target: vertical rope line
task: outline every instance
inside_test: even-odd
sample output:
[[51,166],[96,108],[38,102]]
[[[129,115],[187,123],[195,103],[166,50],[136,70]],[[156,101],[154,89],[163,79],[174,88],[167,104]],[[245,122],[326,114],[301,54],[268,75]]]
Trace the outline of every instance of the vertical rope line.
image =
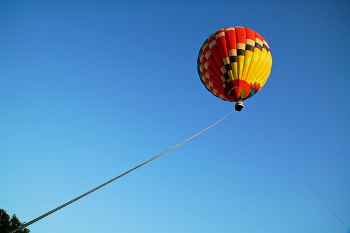
[[272,143],[277,149],[283,157],[293,169],[299,176],[304,182],[319,199],[328,209],[349,231],[350,229],[336,214],[326,203],[318,194],[306,180],[296,168],[284,154],[267,133],[247,108],[247,110],[248,112],[256,123],[269,139]]
[[80,199],[97,190],[114,181],[129,173],[146,164],[153,160],[170,151],[190,140],[209,129],[225,119],[226,118],[233,112],[233,108],[228,114],[221,119],[210,126],[180,143],[161,153],[156,156],[137,166],[118,176],[112,179],[93,189],[87,192],[56,208],[50,211],[27,223],[23,224],[19,227],[16,229],[11,231],[10,233],[14,233],[32,224],[49,215],[70,204]]
[[224,134],[217,153],[216,154],[211,170],[206,182],[204,189],[200,198],[200,200],[197,207],[193,218],[189,228],[188,233],[190,232],[195,219],[202,201],[202,200],[207,189],[208,184],[214,169],[217,161],[224,142],[224,140],[226,137],[231,120],[232,116],[229,120]]

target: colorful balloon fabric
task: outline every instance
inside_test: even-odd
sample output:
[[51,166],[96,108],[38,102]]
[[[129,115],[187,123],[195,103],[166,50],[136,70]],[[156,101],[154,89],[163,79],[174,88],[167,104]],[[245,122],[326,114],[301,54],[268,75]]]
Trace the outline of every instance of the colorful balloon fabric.
[[265,84],[270,74],[272,66],[272,56],[269,45],[261,35],[248,28],[238,27],[229,27],[219,30],[208,38],[200,49],[197,63],[198,71],[201,80],[205,87],[214,95],[224,100],[236,102],[240,100],[244,100],[249,98],[258,92]]

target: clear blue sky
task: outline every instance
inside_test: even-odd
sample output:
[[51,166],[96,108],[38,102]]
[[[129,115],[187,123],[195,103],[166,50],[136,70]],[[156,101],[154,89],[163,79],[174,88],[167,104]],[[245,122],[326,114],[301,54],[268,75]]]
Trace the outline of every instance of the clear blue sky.
[[257,95],[246,101],[242,112],[235,112],[227,119],[189,142],[71,205],[29,226],[33,233],[113,232],[134,233],[211,233],[215,232],[260,233],[347,233],[347,229],[326,207],[292,168],[250,115],[251,113],[278,147],[316,192],[346,225],[350,226],[350,46],[350,2],[345,0],[277,1],[136,1],[12,1],[2,0],[0,7],[0,207],[27,222],[145,161],[184,140],[223,117],[232,109],[233,104],[214,97],[200,83],[196,68],[197,53],[205,39],[216,30],[230,26],[242,26],[258,31],[268,42],[273,52],[273,70],[268,82]]

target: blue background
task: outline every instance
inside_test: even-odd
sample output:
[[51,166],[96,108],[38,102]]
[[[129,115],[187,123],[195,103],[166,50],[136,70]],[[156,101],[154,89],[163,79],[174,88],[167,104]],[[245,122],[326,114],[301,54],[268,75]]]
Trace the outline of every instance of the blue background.
[[[210,94],[200,82],[196,68],[196,62],[199,49],[206,38],[218,29],[230,26],[248,27],[260,33],[269,43],[273,56],[273,69],[268,82],[257,95],[246,101],[242,112],[235,112],[227,119],[196,138],[88,196],[29,226],[32,233],[57,232],[109,232],[138,233],[171,232],[210,233],[214,232],[307,233],[346,233],[350,224],[350,115],[349,74],[350,2],[345,0],[291,1],[108,1],[12,1],[2,0],[0,6],[0,206],[23,221],[28,222],[179,143],[225,116],[233,107],[233,103],[223,101]],[[312,190],[313,189],[340,219],[333,215]],[[308,186],[292,167],[293,165],[312,188]]]

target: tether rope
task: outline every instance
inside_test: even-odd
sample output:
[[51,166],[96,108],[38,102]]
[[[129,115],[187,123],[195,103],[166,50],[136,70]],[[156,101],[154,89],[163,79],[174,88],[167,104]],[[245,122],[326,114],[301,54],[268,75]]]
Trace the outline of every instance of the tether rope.
[[196,134],[187,139],[180,143],[161,153],[156,156],[137,166],[118,176],[112,179],[93,189],[60,206],[48,212],[29,222],[21,225],[21,226],[16,229],[11,231],[10,233],[14,233],[34,223],[51,214],[74,202],[101,188],[110,183],[133,171],[142,166],[157,158],[166,153],[172,150],[186,142],[190,140],[209,129],[225,119],[226,118],[232,113],[234,109],[232,109],[228,114],[215,123]]
[[311,190],[319,199],[328,209],[349,231],[350,229],[337,215],[326,203],[318,194],[306,180],[296,168],[290,161],[287,157],[275,143],[272,139],[263,128],[252,114],[247,108],[247,110],[248,112],[256,123],[269,139],[288,163],[300,177]]

